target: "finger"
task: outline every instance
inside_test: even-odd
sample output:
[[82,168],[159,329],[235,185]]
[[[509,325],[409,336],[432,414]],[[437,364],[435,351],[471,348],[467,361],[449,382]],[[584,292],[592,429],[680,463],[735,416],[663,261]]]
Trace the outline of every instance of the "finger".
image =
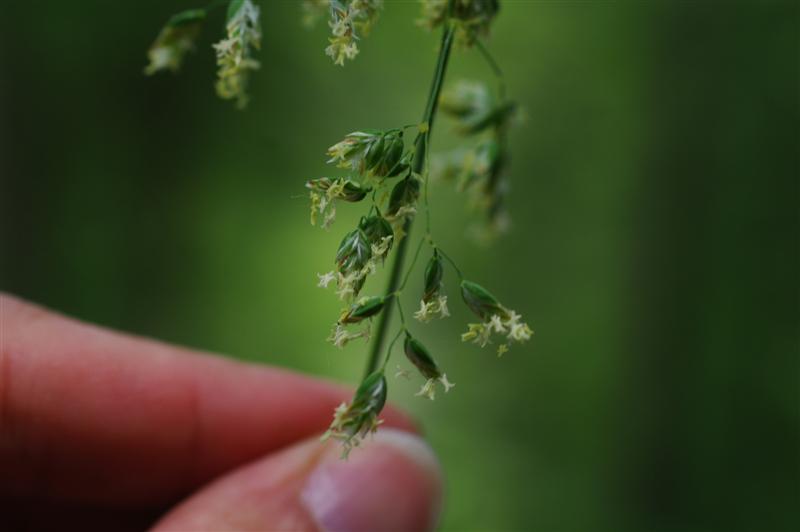
[[[120,334],[65,318],[7,296],[0,295],[0,492],[102,502],[155,503],[171,500],[226,470],[322,430],[329,424],[333,408],[352,394],[344,388],[282,370],[241,363]],[[407,428],[412,426],[405,416],[387,408],[386,422]]]
[[179,506],[155,526],[156,531],[211,530],[316,530],[356,532],[365,531],[407,531],[430,530],[435,524],[440,507],[441,475],[438,463],[428,446],[415,435],[389,428],[381,428],[373,439],[351,453],[347,461],[341,460],[337,446],[322,447],[315,441],[300,444],[222,477]]
[[60,532],[74,528],[69,524],[79,524],[80,532],[138,532],[149,529],[168,509],[168,505],[140,508],[99,507],[95,505],[83,505],[58,501],[22,498],[1,497],[0,502],[0,513],[3,530],[12,531]]

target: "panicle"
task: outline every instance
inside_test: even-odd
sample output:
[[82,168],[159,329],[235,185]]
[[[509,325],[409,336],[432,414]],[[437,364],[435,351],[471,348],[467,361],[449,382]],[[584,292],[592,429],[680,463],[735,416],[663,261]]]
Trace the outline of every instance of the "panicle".
[[456,131],[463,135],[475,134],[493,127],[500,128],[506,125],[516,109],[516,103],[503,100],[498,102],[485,83],[467,80],[460,80],[442,93],[440,101],[440,110],[456,120]]
[[252,57],[253,49],[260,49],[261,31],[259,20],[260,10],[251,0],[233,0],[229,5],[226,27],[227,37],[213,45],[216,52],[218,67],[216,89],[218,96],[224,99],[234,99],[238,108],[245,108],[248,98],[246,91],[250,72],[258,69],[261,65]]
[[[454,0],[452,4],[452,10],[449,14],[457,24],[457,41],[464,46],[472,46],[477,39],[488,35],[491,23],[499,11],[499,0]],[[450,4],[449,0],[421,0],[422,8],[421,18],[417,21],[419,25],[430,30],[437,28],[447,20]]]
[[326,55],[332,58],[335,64],[343,66],[346,59],[353,60],[359,52],[357,41],[362,35],[367,36],[379,17],[379,12],[383,6],[383,0],[328,0],[330,11],[329,25],[332,35],[329,39],[329,45],[325,50]]
[[457,132],[463,135],[479,135],[478,141],[468,149],[460,148],[438,158],[433,165],[433,172],[436,177],[457,181],[457,189],[469,193],[471,207],[483,215],[483,223],[470,227],[468,233],[481,243],[488,243],[496,236],[507,231],[510,221],[506,207],[506,198],[508,194],[508,181],[506,176],[509,158],[507,154],[507,131],[516,116],[517,105],[512,102],[496,100],[484,83],[462,81],[443,93],[441,101],[441,110],[455,119]]

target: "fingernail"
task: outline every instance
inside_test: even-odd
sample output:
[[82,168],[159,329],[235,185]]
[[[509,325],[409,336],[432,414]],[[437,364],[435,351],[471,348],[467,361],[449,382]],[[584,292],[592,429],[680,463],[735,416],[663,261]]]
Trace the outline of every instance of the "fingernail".
[[441,472],[437,459],[428,445],[416,435],[394,429],[381,428],[373,438],[369,438],[359,447],[353,450],[347,460],[341,460],[339,448],[330,448],[308,479],[301,496],[303,503],[321,530],[329,532],[348,532],[401,530],[405,531],[430,530],[436,525],[440,508],[441,492]]

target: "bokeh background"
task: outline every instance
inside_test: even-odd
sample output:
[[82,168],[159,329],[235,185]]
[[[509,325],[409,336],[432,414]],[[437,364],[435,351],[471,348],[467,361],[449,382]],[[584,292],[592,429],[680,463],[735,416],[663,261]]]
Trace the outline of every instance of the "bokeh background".
[[[457,307],[452,318],[418,330],[458,388],[433,404],[411,396],[420,382],[392,384],[391,399],[418,415],[448,474],[442,530],[797,530],[800,473],[798,331],[799,261],[798,183],[800,10],[796,2],[557,2],[506,0],[488,46],[505,70],[510,93],[526,108],[527,122],[512,133],[513,231],[487,250],[463,237],[469,216],[460,197],[444,184],[432,187],[434,232],[467,273],[522,313],[537,332],[533,341],[501,358],[457,340],[469,316]],[[3,3],[0,29],[0,289],[106,326],[356,384],[366,353],[361,344],[340,353],[323,341],[339,308],[334,296],[315,287],[316,273],[329,270],[340,236],[360,211],[351,207],[330,233],[309,226],[303,180],[328,173],[323,151],[348,131],[418,122],[433,70],[438,37],[416,28],[417,2],[387,1],[386,11],[355,62],[336,68],[323,53],[327,28],[303,29],[298,1],[262,1],[264,42],[249,108],[241,113],[213,94],[214,63],[210,45],[221,34],[221,13],[212,19],[180,75],[142,76],[146,49],[169,14],[195,5],[189,1],[32,1]],[[477,52],[461,51],[451,61],[448,78],[491,78]],[[455,145],[449,123],[438,121],[433,149]]]

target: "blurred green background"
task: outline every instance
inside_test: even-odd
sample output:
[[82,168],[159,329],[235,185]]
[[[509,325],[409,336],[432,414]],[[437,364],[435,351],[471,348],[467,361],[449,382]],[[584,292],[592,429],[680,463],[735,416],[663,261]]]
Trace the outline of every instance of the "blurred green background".
[[[798,331],[800,251],[798,208],[800,13],[797,2],[570,2],[505,1],[488,46],[506,71],[509,92],[526,108],[527,123],[512,133],[512,232],[489,249],[475,247],[462,233],[469,216],[460,197],[444,184],[432,188],[434,233],[470,275],[524,315],[537,333],[533,341],[501,358],[457,340],[468,314],[454,307],[454,318],[417,329],[458,388],[432,403],[412,397],[419,381],[392,383],[391,399],[418,415],[448,474],[443,530],[797,530],[800,474]],[[323,342],[340,306],[334,296],[315,287],[316,273],[329,270],[340,237],[361,210],[350,206],[330,233],[309,226],[303,181],[329,172],[323,151],[350,130],[415,123],[422,114],[439,38],[414,27],[418,4],[391,0],[357,60],[340,69],[323,55],[327,28],[303,29],[298,1],[263,1],[263,69],[253,78],[251,104],[244,113],[214,97],[212,43],[221,33],[221,14],[213,17],[180,74],[144,78],[145,51],[169,14],[195,5],[190,1],[32,1],[4,3],[0,24],[0,288],[99,324],[356,384],[366,353],[361,344],[340,352]],[[459,51],[452,61],[447,79],[491,77],[476,51]],[[433,149],[453,145],[449,123],[438,121]]]

